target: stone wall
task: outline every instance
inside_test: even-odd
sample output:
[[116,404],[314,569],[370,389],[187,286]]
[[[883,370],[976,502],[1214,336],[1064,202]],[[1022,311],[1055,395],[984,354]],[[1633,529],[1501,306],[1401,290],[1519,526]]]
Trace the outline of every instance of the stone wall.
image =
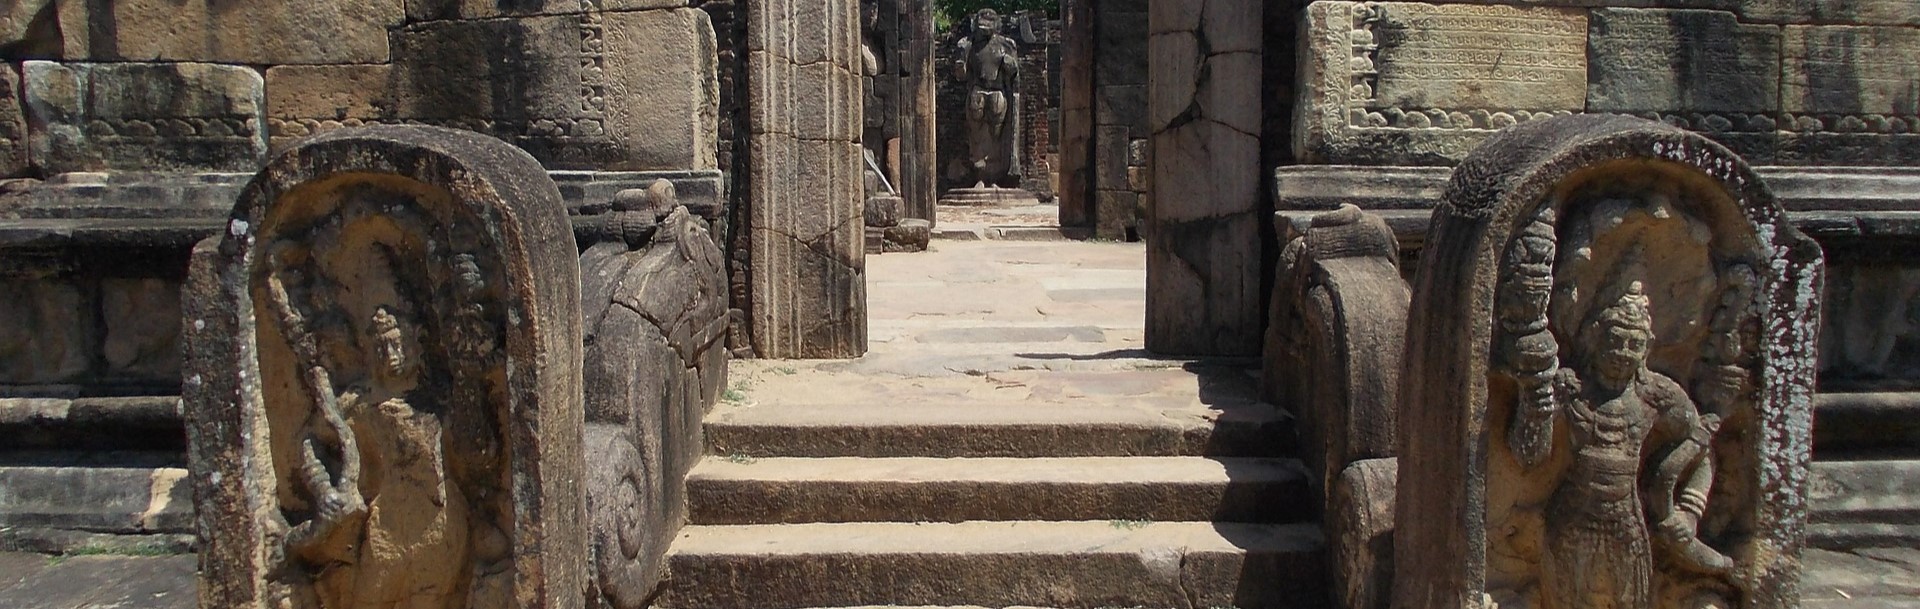
[[872,57],[868,79],[862,144],[872,151],[894,191],[905,201],[905,217],[934,221],[936,167],[934,153],[934,85],[939,76],[934,72],[932,18],[933,6],[929,0],[861,0],[863,42]]
[[1920,51],[1920,9],[1902,0],[1876,0],[1844,4],[1781,0],[1764,2],[1656,2],[1654,8],[1589,7],[1585,2],[1549,2],[1520,7],[1467,4],[1315,2],[1300,19],[1302,55],[1293,151],[1303,163],[1450,165],[1499,128],[1551,116],[1585,112],[1625,113],[1658,120],[1708,135],[1758,165],[1910,165],[1920,161],[1920,101],[1912,93],[1920,68],[1907,59]]

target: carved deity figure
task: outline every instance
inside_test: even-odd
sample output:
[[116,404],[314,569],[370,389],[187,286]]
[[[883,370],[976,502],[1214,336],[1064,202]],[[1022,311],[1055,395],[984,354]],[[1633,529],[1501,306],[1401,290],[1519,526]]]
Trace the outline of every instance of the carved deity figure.
[[1017,45],[1001,33],[1001,17],[991,9],[982,9],[973,16],[969,37],[958,42],[958,58],[954,66],[954,78],[968,85],[965,116],[970,166],[977,188],[996,186],[1017,173],[1016,151],[1019,61]]
[[1551,441],[1555,419],[1565,421],[1569,441],[1567,466],[1547,502],[1541,574],[1543,607],[1554,609],[1654,607],[1656,557],[1688,571],[1711,575],[1725,572],[1732,562],[1696,537],[1714,476],[1709,443],[1721,420],[1715,414],[1702,415],[1682,387],[1672,379],[1646,367],[1654,329],[1650,302],[1640,281],[1626,281],[1612,301],[1599,308],[1581,331],[1573,368],[1555,368],[1550,391],[1524,395],[1549,395],[1547,403],[1530,404],[1516,415],[1509,443],[1517,456],[1549,456],[1530,442]]
[[[294,493],[312,507],[310,517],[288,532],[287,554],[310,573],[312,586],[292,590],[294,606],[334,608],[357,607],[437,608],[456,605],[467,593],[462,584],[469,575],[463,558],[469,554],[468,501],[448,465],[441,419],[414,402],[413,396],[422,384],[422,348],[413,304],[400,299],[375,305],[362,320],[344,320],[352,339],[345,339],[336,328],[311,328],[311,318],[338,320],[348,307],[318,302],[313,276],[326,276],[295,266],[267,276],[269,301],[281,330],[305,374],[302,385],[313,406],[302,440]],[[385,265],[373,262],[374,274],[392,277]],[[338,361],[358,355],[359,366],[340,366]],[[317,306],[324,311],[316,317],[302,310]],[[336,386],[335,370],[348,373]]]

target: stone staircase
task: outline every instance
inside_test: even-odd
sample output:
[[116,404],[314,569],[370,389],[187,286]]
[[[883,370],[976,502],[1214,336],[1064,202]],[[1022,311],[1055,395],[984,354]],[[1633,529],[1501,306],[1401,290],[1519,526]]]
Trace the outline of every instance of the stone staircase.
[[[763,609],[888,605],[1207,608],[1310,607],[1322,605],[1322,541],[1305,469],[1293,458],[1288,415],[1244,396],[1211,396],[1206,404],[1190,393],[1188,402],[1070,396],[1038,402],[941,400],[936,390],[917,400],[909,387],[893,393],[885,403],[810,402],[773,388],[760,388],[753,405],[721,404],[705,421],[709,454],[687,481],[690,521],[671,549],[666,608]],[[1140,384],[1143,377],[1170,384],[1192,374],[1178,368],[1144,371],[1078,372],[1076,386]],[[782,382],[802,385],[817,373],[808,369]]]

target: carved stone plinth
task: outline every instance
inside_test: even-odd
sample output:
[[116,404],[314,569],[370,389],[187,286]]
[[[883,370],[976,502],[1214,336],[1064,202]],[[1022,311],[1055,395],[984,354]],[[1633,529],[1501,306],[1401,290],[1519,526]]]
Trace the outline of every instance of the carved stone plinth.
[[200,548],[201,608],[580,607],[587,587],[579,275],[576,247],[559,191],[535,159],[511,145],[477,133],[426,127],[342,129],[304,141],[271,159],[242,192],[222,233],[197,246],[183,302],[186,353],[183,392]]
[[1820,247],[1793,227],[1773,195],[1741,158],[1702,136],[1650,121],[1617,116],[1586,115],[1529,122],[1491,137],[1456,168],[1433,218],[1411,304],[1401,397],[1394,608],[1533,607],[1784,608],[1798,606],[1798,559],[1807,524],[1812,403],[1823,265]]
[[984,187],[955,188],[946,192],[939,200],[939,205],[950,206],[989,207],[1019,207],[1040,205],[1038,199],[1030,192],[1020,188]]

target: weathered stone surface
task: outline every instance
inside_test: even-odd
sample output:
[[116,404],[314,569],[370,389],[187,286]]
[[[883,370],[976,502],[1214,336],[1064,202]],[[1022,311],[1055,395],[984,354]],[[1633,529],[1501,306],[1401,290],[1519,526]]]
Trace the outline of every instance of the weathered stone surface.
[[129,534],[192,532],[193,505],[185,470],[175,468],[88,467],[0,467],[0,483],[7,491],[0,499],[0,527],[38,527]]
[[931,223],[917,218],[903,219],[898,225],[883,229],[883,238],[882,251],[888,253],[925,251],[931,238]]
[[324,134],[278,155],[243,191],[222,236],[197,246],[185,299],[186,369],[183,387],[200,542],[203,607],[461,605],[469,598],[510,607],[580,607],[588,576],[582,436],[581,328],[577,253],[558,191],[534,158],[502,142],[473,132],[417,127],[371,127]]
[[28,147],[28,128],[22,102],[23,90],[19,73],[12,69],[0,69],[0,178],[24,176],[28,173],[30,162]]
[[90,369],[95,352],[91,334],[96,326],[84,313],[90,307],[77,286],[57,279],[8,278],[0,280],[0,317],[13,321],[0,325],[0,384],[49,384],[75,380]]
[[88,55],[64,58],[129,61],[179,61],[266,64],[379,63],[389,59],[387,29],[403,24],[402,0],[351,0],[293,4],[274,2],[224,2],[220,0],[116,0],[112,2],[59,2],[62,12],[84,10]]
[[106,278],[100,284],[101,325],[104,332],[101,351],[109,374],[126,375],[148,378],[179,377],[180,283],[160,278],[143,278]]
[[1589,19],[1587,112],[1707,112],[1765,113],[1778,110],[1779,88],[1780,28],[1772,26],[1740,24],[1732,13],[1714,11],[1601,8],[1593,10]]
[[1698,135],[1637,118],[1586,115],[1519,126],[1492,137],[1458,168],[1434,217],[1410,309],[1402,398],[1395,546],[1394,607],[1465,607],[1491,601],[1536,606],[1693,606],[1792,607],[1798,605],[1799,552],[1806,533],[1814,371],[1822,265],[1820,248],[1785,221],[1785,212],[1746,162]]
[[702,222],[679,206],[663,180],[641,196],[619,198],[603,220],[622,229],[619,234],[607,233],[581,255],[582,299],[587,328],[585,353],[586,459],[591,465],[587,486],[596,596],[612,607],[627,609],[645,606],[663,574],[665,552],[686,516],[685,478],[703,451],[700,422],[726,384],[727,295],[724,258]]
[[554,169],[647,170],[715,168],[718,101],[715,41],[710,19],[703,10],[685,9],[544,16],[519,19],[428,22],[395,32],[391,119],[479,130],[509,140]]
[[31,156],[35,165],[48,174],[82,171],[249,171],[259,166],[266,154],[263,83],[261,75],[245,67],[191,63],[148,63],[98,64],[31,61],[24,63],[25,97],[30,129]]
[[1843,2],[1827,0],[1749,0],[1738,3],[1738,10],[1746,20],[1770,23],[1852,23],[1882,25],[1920,25],[1920,6],[1905,0],[1854,0]]
[[1332,597],[1336,606],[1354,609],[1387,609],[1392,601],[1393,567],[1393,535],[1398,461],[1390,459],[1362,459],[1346,467],[1330,485],[1326,517],[1329,572],[1333,581]]
[[678,8],[688,6],[683,0],[519,0],[511,1],[489,0],[405,0],[406,17],[413,21],[452,19],[474,19],[496,17],[571,14],[602,11],[622,11],[667,8]]
[[1830,272],[1824,299],[1822,345],[1819,355],[1823,379],[1869,385],[1878,383],[1901,384],[1920,377],[1920,332],[1910,312],[1920,295],[1920,267],[1870,261],[1866,264],[1837,266]]
[[[1781,111],[1793,114],[1843,115],[1859,126],[1845,127],[1845,118],[1816,117],[1832,124],[1823,124],[1811,131],[1887,132],[1889,127],[1865,122],[1873,115],[1897,115],[1910,121],[1920,113],[1920,96],[1913,95],[1915,83],[1920,81],[1920,66],[1907,59],[1920,52],[1920,29],[1889,27],[1819,26],[1786,26],[1782,58]],[[1797,125],[1782,125],[1782,129],[1807,130]]]
[[276,66],[265,70],[266,112],[270,142],[276,150],[298,138],[329,130],[391,120],[396,109],[392,83],[393,69],[389,64],[307,66],[301,65]]
[[1261,2],[1246,0],[1195,3],[1182,0],[1156,0],[1150,4],[1149,120],[1153,151],[1151,178],[1154,190],[1149,231],[1146,343],[1149,350],[1168,354],[1247,355],[1258,353],[1262,325],[1259,224],[1260,158]]
[[1587,14],[1579,9],[1466,4],[1370,3],[1321,1],[1308,5],[1301,28],[1300,76],[1296,91],[1293,151],[1298,160],[1317,163],[1430,165],[1455,163],[1493,131],[1519,123],[1582,110],[1587,102]]
[[1384,219],[1347,204],[1332,212],[1275,214],[1276,232],[1285,242],[1274,278],[1264,349],[1261,381],[1263,398],[1275,404],[1286,404],[1299,420],[1303,460],[1308,464],[1328,514],[1337,509],[1331,491],[1341,472],[1356,460],[1395,457],[1400,370],[1410,292],[1398,268],[1398,243]]
[[899,197],[868,197],[864,207],[864,220],[865,226],[883,228],[895,226],[899,224],[905,211],[904,201]]

